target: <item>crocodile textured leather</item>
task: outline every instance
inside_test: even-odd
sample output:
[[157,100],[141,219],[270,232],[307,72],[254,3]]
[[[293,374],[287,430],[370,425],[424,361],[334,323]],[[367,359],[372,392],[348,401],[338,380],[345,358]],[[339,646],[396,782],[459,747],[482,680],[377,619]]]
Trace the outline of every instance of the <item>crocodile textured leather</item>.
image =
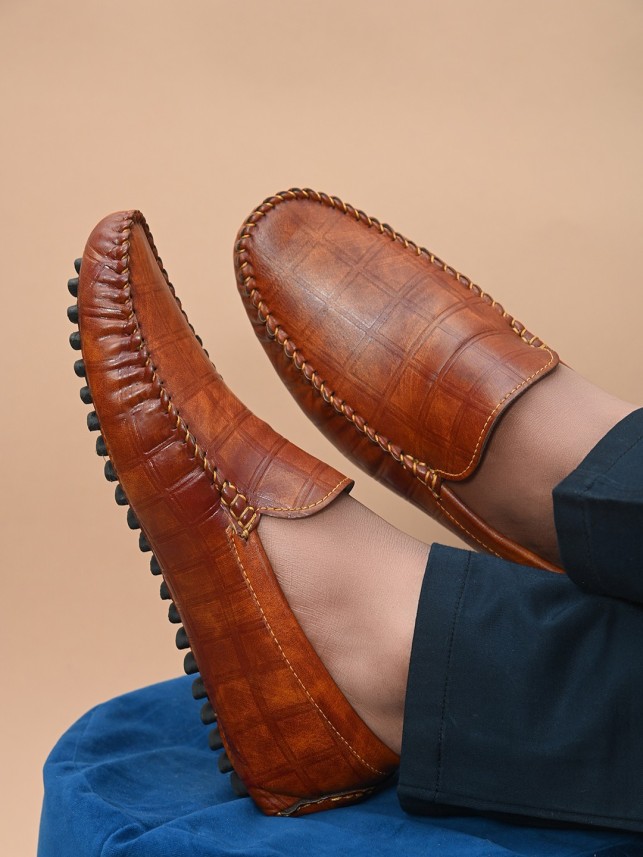
[[353,485],[345,476],[292,445],[247,410],[225,385],[196,338],[157,255],[147,226],[139,211],[108,215],[92,232],[83,255],[78,293],[80,338],[87,380],[106,447],[128,500],[160,564],[167,585],[181,617],[206,690],[218,718],[221,737],[234,768],[258,806],[267,814],[301,814],[353,802],[381,786],[393,773],[399,760],[367,727],[345,699],[306,638],[288,606],[260,542],[260,522],[263,514],[296,519],[316,513]]
[[235,267],[241,295],[255,330],[275,368],[302,409],[350,460],[456,532],[468,544],[514,561],[559,571],[555,566],[490,527],[450,491],[449,482],[464,480],[475,472],[497,419],[514,400],[558,365],[558,356],[465,276],[383,224],[337,199],[315,191],[294,189],[269,198],[253,212],[241,228],[235,247]]

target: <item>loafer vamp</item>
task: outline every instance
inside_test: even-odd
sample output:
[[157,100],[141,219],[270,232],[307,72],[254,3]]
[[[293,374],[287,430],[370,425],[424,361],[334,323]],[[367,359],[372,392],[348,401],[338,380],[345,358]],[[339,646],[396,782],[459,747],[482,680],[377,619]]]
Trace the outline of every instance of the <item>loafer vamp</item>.
[[473,472],[494,419],[530,382],[554,368],[558,358],[521,326],[519,334],[496,303],[482,299],[467,281],[440,261],[392,238],[392,234],[345,213],[344,209],[311,199],[294,199],[274,206],[249,234],[245,247],[255,283],[274,323],[288,333],[294,348],[323,377],[326,387],[367,421],[375,431],[450,481],[465,478]]

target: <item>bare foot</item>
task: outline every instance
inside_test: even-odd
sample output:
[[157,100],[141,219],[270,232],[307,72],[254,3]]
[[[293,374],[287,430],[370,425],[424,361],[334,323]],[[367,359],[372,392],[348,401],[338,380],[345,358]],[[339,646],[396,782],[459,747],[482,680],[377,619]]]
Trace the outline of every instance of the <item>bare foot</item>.
[[402,533],[348,495],[344,495],[321,512],[307,519],[289,520],[264,516],[258,526],[262,542],[283,591],[303,630],[338,686],[363,720],[390,749],[400,753],[404,704],[411,647],[420,590],[430,547]]

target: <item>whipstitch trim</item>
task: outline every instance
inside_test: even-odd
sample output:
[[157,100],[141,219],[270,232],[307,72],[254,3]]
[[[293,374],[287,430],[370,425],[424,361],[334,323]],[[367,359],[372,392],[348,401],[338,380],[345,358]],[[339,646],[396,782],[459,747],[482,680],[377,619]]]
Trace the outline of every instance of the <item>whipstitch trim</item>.
[[279,507],[263,506],[256,507],[248,502],[248,498],[234,483],[224,478],[217,466],[213,464],[180,414],[157,371],[137,318],[131,294],[129,262],[130,235],[132,226],[137,223],[142,227],[163,276],[190,329],[201,346],[202,342],[195,332],[170,281],[157,250],[147,223],[140,212],[131,212],[126,216],[117,232],[123,236],[122,240],[114,239],[115,261],[119,267],[118,274],[125,279],[122,288],[126,295],[125,303],[129,310],[126,320],[130,340],[138,341],[136,348],[141,354],[152,384],[158,386],[158,397],[162,406],[172,421],[191,457],[197,461],[212,480],[221,502],[243,538],[247,538],[257,523],[261,512],[280,511],[306,511],[323,503],[344,483],[348,484],[349,480],[344,478],[320,500],[304,506]]
[[[520,389],[548,369],[555,358],[551,350],[536,336],[530,333],[523,324],[507,313],[501,305],[468,278],[444,262],[434,254],[411,241],[384,224],[339,199],[313,190],[293,188],[270,197],[254,210],[242,227],[235,248],[235,265],[239,284],[257,312],[260,322],[265,325],[267,336],[281,345],[286,356],[323,399],[371,441],[376,444],[429,489],[436,500],[439,496],[437,492],[440,478],[457,479],[466,474],[476,457],[489,423],[503,403]],[[469,463],[458,473],[450,473],[431,466],[403,450],[384,435],[376,430],[346,402],[330,390],[315,368],[309,362],[283,327],[275,319],[257,287],[251,263],[242,256],[248,249],[252,236],[251,232],[266,215],[280,203],[298,199],[311,200],[334,208],[399,243],[418,256],[423,256],[486,302],[506,320],[512,331],[526,343],[549,354],[548,362],[504,396],[489,415],[482,429]]]

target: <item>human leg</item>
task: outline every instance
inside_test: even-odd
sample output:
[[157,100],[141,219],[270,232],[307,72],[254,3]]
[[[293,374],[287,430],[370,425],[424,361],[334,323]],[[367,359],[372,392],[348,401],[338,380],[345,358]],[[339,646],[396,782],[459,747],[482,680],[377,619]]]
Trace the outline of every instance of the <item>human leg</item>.
[[[302,625],[349,700],[390,747],[404,724],[400,784],[401,804],[411,812],[432,813],[479,811],[541,819],[548,823],[573,822],[643,830],[643,791],[637,782],[643,754],[639,753],[643,698],[640,693],[643,675],[637,655],[643,648],[643,624],[639,607],[611,598],[585,595],[568,577],[509,563],[501,559],[433,545],[418,599],[420,549],[400,534],[389,542],[388,525],[380,522],[381,533],[373,538],[378,520],[347,497],[345,514],[339,504],[316,517],[301,523],[294,552],[302,561],[289,558],[285,521],[267,520],[267,547],[279,580]],[[639,462],[643,411],[638,411],[617,424],[556,491],[557,519],[571,520],[572,534],[578,511],[561,510],[558,496],[575,498],[571,489],[592,479],[603,487],[590,496],[590,510],[597,517],[608,488],[613,498],[617,483],[630,501],[642,481]],[[311,557],[319,557],[318,538],[349,548],[337,565],[305,561],[307,546]],[[411,609],[399,610],[399,588],[419,601],[409,672],[408,651]],[[405,700],[400,699],[399,682],[391,680],[387,667],[408,681]],[[395,545],[396,562],[381,547],[382,542]],[[564,556],[571,551],[563,528],[560,538]],[[623,533],[615,528],[613,538],[623,540]],[[386,611],[387,592],[392,608]]]

